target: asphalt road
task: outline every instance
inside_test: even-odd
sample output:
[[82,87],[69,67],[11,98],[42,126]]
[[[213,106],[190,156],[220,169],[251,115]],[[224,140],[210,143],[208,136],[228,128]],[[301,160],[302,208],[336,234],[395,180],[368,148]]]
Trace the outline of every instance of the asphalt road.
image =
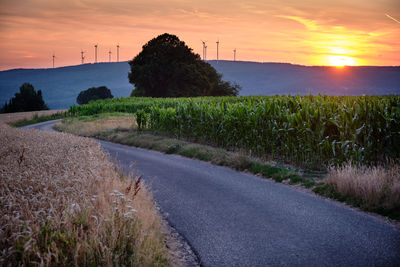
[[[126,172],[134,171],[138,174],[142,174],[146,183],[150,185],[155,199],[163,212],[168,213],[168,221],[190,244],[204,266],[400,266],[400,231],[390,224],[376,217],[354,210],[336,202],[319,197],[285,185],[276,183],[248,174],[177,156],[100,141],[105,150],[121,164]],[[46,122],[25,128],[32,127],[49,131],[53,122]]]

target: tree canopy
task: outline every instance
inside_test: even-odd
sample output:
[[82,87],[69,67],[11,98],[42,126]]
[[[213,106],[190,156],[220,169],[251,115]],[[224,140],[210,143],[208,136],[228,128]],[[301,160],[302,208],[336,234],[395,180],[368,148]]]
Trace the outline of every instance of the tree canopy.
[[16,93],[14,97],[10,99],[8,103],[3,106],[0,111],[4,113],[19,112],[31,111],[46,110],[50,109],[45,103],[43,99],[41,89],[36,92],[32,84],[24,83],[19,89],[19,93]]
[[86,90],[80,92],[77,98],[77,103],[80,105],[89,103],[92,100],[104,99],[109,98],[113,98],[113,96],[111,93],[110,89],[104,86],[99,86],[101,87],[93,87]]
[[175,35],[164,33],[145,44],[142,50],[133,60],[129,61],[131,71],[128,75],[129,81],[136,87],[132,92],[131,96],[171,97],[210,96],[232,96],[237,95],[240,88],[238,85],[232,85],[228,82],[222,80],[222,75],[218,73],[211,65],[203,61],[198,54],[193,53],[192,49],[189,47]]

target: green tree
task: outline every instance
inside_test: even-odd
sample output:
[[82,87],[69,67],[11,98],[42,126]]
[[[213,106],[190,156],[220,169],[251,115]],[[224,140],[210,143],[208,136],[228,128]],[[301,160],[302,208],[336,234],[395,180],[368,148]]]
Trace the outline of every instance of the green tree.
[[22,112],[29,111],[48,110],[49,108],[45,103],[43,99],[41,89],[36,92],[32,84],[25,83],[18,89],[20,89],[19,93],[16,93],[14,97],[10,99],[8,103],[6,103],[1,109],[1,113]]
[[222,75],[218,73],[211,65],[203,61],[198,54],[193,53],[192,49],[190,48],[176,36],[165,33],[153,39],[143,46],[143,50],[130,62],[131,71],[128,75],[129,81],[136,87],[132,92],[131,96],[170,97],[211,96],[236,96],[241,88],[237,85],[232,85],[228,82],[222,80]]
[[80,105],[84,104],[88,104],[91,100],[105,99],[109,98],[113,98],[113,96],[111,93],[110,89],[104,86],[99,86],[101,87],[93,87],[86,90],[80,92],[77,98],[77,103]]

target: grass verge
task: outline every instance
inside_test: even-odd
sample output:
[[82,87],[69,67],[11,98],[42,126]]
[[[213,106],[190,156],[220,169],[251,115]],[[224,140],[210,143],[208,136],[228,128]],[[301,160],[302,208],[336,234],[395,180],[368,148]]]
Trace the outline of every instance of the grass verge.
[[16,129],[0,123],[0,179],[0,266],[34,265],[117,266],[167,266],[171,263],[161,230],[161,219],[145,187],[137,178],[134,182],[118,173],[97,142],[68,134]]
[[393,163],[386,166],[374,166],[370,167],[362,166],[356,166],[350,163],[348,163],[340,167],[331,167],[325,183],[314,188],[313,191],[321,195],[329,197],[362,209],[380,214],[396,220],[400,220],[400,165]]

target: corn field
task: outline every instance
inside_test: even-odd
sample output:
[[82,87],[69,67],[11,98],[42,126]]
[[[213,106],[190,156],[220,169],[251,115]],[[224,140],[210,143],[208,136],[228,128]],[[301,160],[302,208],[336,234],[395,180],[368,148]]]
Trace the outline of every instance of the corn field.
[[141,117],[146,116],[144,120],[147,125],[141,125],[142,128],[181,138],[185,138],[234,150],[239,149],[256,156],[278,158],[308,166],[339,164],[350,160],[356,163],[373,163],[399,159],[400,153],[400,96],[313,96],[267,96],[176,98],[159,99],[155,98],[116,98],[92,102],[87,105],[70,107],[71,115],[90,115],[103,112],[123,112],[138,113]]

